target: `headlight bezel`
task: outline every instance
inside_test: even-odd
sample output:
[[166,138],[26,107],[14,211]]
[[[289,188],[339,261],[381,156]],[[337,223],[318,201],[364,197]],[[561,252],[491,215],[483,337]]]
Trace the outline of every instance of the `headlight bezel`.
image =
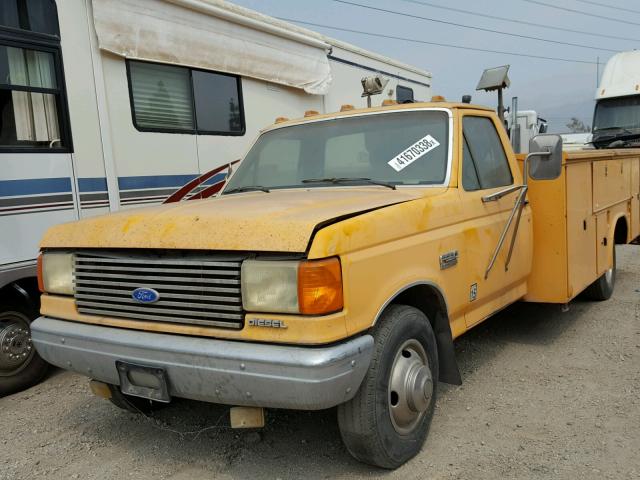
[[295,314],[314,316],[325,315],[341,311],[344,307],[342,272],[341,262],[338,256],[315,260],[274,260],[257,258],[245,260],[241,267],[241,285],[243,309],[250,313]]
[[63,251],[45,251],[40,253],[38,260],[38,282],[40,290],[44,293],[69,296],[75,295],[75,277],[74,268],[75,260],[73,252]]
[[[281,260],[268,260],[250,259],[243,262],[241,268],[241,287],[243,307],[245,311],[252,312],[298,313],[297,280],[297,273],[299,261]],[[279,281],[282,283],[277,284],[278,290],[273,288],[273,284]]]

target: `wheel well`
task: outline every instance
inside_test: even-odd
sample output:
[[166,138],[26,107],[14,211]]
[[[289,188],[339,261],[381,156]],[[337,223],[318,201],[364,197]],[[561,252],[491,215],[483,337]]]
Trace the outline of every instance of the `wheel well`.
[[400,304],[412,306],[422,311],[430,320],[433,325],[438,313],[443,313],[446,318],[447,314],[447,308],[443,297],[439,291],[433,286],[423,284],[413,286],[403,291],[392,300],[391,304]]
[[36,278],[27,277],[27,278],[20,279],[6,285],[0,289],[0,309],[8,305],[22,305],[37,312],[40,307],[40,292],[39,292]]
[[438,347],[439,371],[439,381],[458,385],[462,383],[455,355],[446,302],[443,295],[435,286],[426,284],[418,284],[400,292],[389,304],[399,304],[411,306],[423,312],[429,320],[435,335]]
[[614,232],[614,244],[626,244],[628,241],[628,229],[626,217],[622,216],[617,220]]

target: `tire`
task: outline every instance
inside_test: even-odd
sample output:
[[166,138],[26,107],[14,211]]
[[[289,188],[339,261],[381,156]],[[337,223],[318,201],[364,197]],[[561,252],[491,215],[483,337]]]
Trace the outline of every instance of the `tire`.
[[403,305],[392,305],[383,314],[374,331],[375,344],[371,363],[359,390],[352,400],[338,407],[338,422],[343,441],[351,455],[362,462],[387,469],[395,469],[416,455],[420,450],[427,436],[435,408],[438,378],[438,361],[436,339],[428,319],[422,312],[412,307]]
[[601,301],[608,300],[612,295],[614,291],[616,276],[616,256],[615,247],[614,245],[612,256],[612,267],[601,276],[586,289],[586,294],[589,299],[597,301]]
[[38,383],[47,373],[49,366],[37,353],[31,342],[30,324],[38,315],[37,310],[21,305],[3,305],[0,309],[0,397],[22,390]]
[[109,387],[111,391],[111,398],[109,399],[112,404],[119,408],[133,413],[145,415],[161,408],[165,404],[142,398],[129,395],[123,394],[118,386],[109,384]]

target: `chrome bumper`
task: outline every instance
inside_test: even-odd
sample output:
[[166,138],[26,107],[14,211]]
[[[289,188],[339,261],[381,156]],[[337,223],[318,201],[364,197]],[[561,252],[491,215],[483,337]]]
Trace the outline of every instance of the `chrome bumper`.
[[372,335],[364,335],[329,347],[300,347],[200,338],[122,329],[40,317],[31,324],[33,342],[39,354],[48,362],[65,369],[74,371],[100,381],[118,385],[119,377],[115,362],[119,360],[137,364],[163,368],[167,374],[169,391],[172,396],[223,404],[307,410],[317,410],[331,407],[351,399],[359,388],[370,363],[374,344]]

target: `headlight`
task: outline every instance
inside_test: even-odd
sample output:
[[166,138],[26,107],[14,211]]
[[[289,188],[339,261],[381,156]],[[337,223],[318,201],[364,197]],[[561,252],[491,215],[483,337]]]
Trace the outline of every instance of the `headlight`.
[[336,258],[308,261],[274,261],[248,260],[243,262],[241,274],[243,305],[244,309],[251,312],[296,313],[315,315],[325,314],[337,311],[343,308],[342,280],[340,261]]
[[74,277],[73,272],[74,258],[72,253],[42,253],[38,259],[38,277],[40,289],[45,292],[50,293],[66,295],[74,295]]

